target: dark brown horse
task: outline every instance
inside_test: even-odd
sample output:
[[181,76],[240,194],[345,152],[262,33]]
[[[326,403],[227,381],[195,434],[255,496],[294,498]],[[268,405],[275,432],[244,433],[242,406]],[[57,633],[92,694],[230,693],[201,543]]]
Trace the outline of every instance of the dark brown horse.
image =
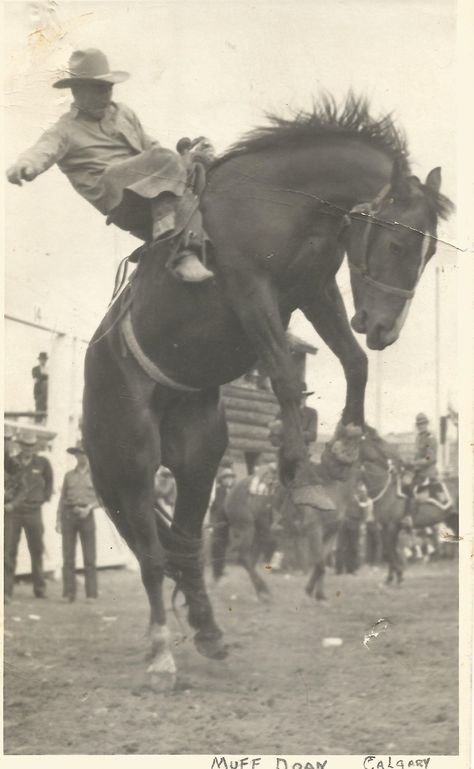
[[454,502],[447,501],[444,505],[435,500],[414,498],[408,501],[403,488],[414,479],[411,471],[407,474],[402,461],[396,450],[386,441],[379,436],[376,430],[367,426],[360,447],[360,456],[357,476],[362,477],[367,486],[368,492],[374,503],[374,518],[381,526],[383,546],[388,566],[387,582],[391,583],[395,577],[399,583],[403,580],[404,562],[399,553],[398,538],[405,519],[409,513],[407,524],[415,528],[422,528],[445,522],[457,532],[458,528],[458,512]]
[[[151,610],[152,661],[148,670],[158,686],[170,684],[175,676],[162,593],[165,568],[174,575],[186,595],[196,648],[208,657],[221,658],[227,653],[205,589],[200,554],[202,524],[218,464],[227,444],[227,428],[218,386],[245,373],[259,358],[264,364],[281,407],[283,427],[281,475],[295,482],[307,463],[299,416],[299,387],[284,332],[293,311],[300,308],[342,363],[348,384],[341,424],[364,424],[364,399],[368,359],[353,336],[335,279],[346,248],[352,268],[356,314],[353,327],[366,334],[369,346],[381,349],[396,339],[421,272],[435,249],[437,216],[447,213],[449,205],[440,192],[440,169],[431,171],[424,184],[411,175],[404,142],[389,118],[373,120],[365,103],[350,98],[339,112],[329,100],[309,114],[302,114],[290,121],[272,119],[268,127],[253,132],[213,167],[202,201],[205,227],[212,240],[215,280],[199,284],[180,283],[164,268],[170,250],[161,244],[144,249],[129,290],[111,307],[91,342],[86,356],[83,431],[96,489],[115,524],[139,560]],[[153,477],[161,462],[171,469],[177,481],[177,502],[172,526],[161,533],[153,509]]]
[[265,483],[268,477],[268,493],[262,494],[251,493],[251,485],[254,477],[243,478],[229,492],[225,502],[225,510],[230,529],[232,546],[237,558],[237,563],[245,569],[249,576],[258,598],[264,602],[270,600],[270,591],[266,582],[259,572],[259,561],[262,556],[268,556],[274,538],[272,534],[272,525],[274,501],[274,495],[271,487],[272,479],[269,472],[260,475],[260,483]]

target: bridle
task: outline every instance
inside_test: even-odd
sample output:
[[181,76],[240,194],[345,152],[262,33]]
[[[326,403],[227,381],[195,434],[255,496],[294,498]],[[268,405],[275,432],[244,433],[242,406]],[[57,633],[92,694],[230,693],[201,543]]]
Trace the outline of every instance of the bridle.
[[385,293],[407,299],[411,299],[415,296],[416,283],[413,289],[405,289],[393,286],[370,277],[368,263],[369,247],[369,243],[373,225],[378,222],[376,218],[383,204],[389,197],[391,186],[387,183],[373,200],[367,203],[359,204],[352,208],[350,212],[344,216],[344,224],[350,226],[353,214],[358,214],[367,219],[362,237],[361,250],[361,260],[359,265],[356,265],[350,258],[348,253],[348,262],[351,272],[355,273],[364,283]]

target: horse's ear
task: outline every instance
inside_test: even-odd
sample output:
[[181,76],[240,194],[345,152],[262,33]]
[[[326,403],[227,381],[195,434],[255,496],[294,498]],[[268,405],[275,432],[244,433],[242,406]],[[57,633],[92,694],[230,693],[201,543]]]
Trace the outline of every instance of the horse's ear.
[[436,167],[430,171],[427,177],[425,182],[425,186],[429,188],[438,194],[440,192],[441,184],[441,167]]

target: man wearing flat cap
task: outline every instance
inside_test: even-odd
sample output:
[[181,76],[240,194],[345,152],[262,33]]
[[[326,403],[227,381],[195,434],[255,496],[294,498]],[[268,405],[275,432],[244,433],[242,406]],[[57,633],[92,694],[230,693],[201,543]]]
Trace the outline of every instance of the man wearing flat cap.
[[52,493],[53,475],[51,466],[47,458],[36,454],[37,440],[33,434],[20,434],[18,441],[20,448],[18,459],[18,470],[15,496],[5,506],[6,527],[5,542],[5,569],[4,588],[6,601],[12,597],[18,549],[22,530],[24,529],[31,560],[34,597],[44,598],[46,585],[43,572],[43,557],[44,547],[43,542],[44,528],[42,518],[42,505],[50,499]]
[[[177,204],[187,212],[180,217],[187,221],[180,247],[169,265],[180,279],[191,281],[200,281],[212,275],[197,258],[205,238],[201,219],[194,196],[188,187],[187,167],[178,154],[159,145],[158,141],[147,135],[135,113],[126,105],[112,101],[113,86],[127,80],[130,73],[123,71],[111,71],[106,57],[100,50],[91,48],[76,51],[72,54],[66,74],[53,84],[56,89],[70,88],[74,100],[70,110],[42,135],[35,145],[21,155],[6,173],[10,182],[19,185],[34,178],[56,164],[67,177],[76,191],[107,217],[107,223],[112,223],[147,242],[175,234]],[[208,148],[200,155],[200,143],[190,151],[196,159],[206,165],[210,157]]]
[[75,446],[68,448],[67,452],[76,457],[76,467],[65,474],[60,498],[57,511],[56,531],[62,535],[63,565],[63,600],[73,602],[76,597],[77,588],[76,579],[76,553],[77,537],[81,542],[85,575],[85,588],[86,598],[92,600],[97,599],[96,540],[96,532],[94,514],[94,509],[99,506],[91,479],[88,460],[81,441],[78,441]]

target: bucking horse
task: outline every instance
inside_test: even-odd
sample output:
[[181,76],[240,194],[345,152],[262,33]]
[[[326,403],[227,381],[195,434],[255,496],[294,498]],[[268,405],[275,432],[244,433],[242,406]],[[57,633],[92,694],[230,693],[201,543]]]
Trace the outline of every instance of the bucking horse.
[[[165,267],[172,245],[157,242],[144,248],[131,283],[110,308],[88,346],[85,365],[83,434],[96,490],[114,524],[138,559],[150,606],[150,678],[157,689],[173,686],[176,675],[162,591],[165,573],[172,575],[185,595],[196,648],[207,657],[222,659],[228,652],[206,591],[201,554],[202,526],[218,464],[227,446],[227,429],[219,386],[244,374],[260,359],[266,368],[281,409],[283,432],[279,472],[284,483],[298,489],[309,462],[302,436],[299,411],[300,388],[285,335],[292,312],[299,308],[342,364],[347,384],[346,400],[337,433],[327,452],[328,465],[338,472],[334,457],[355,457],[354,435],[363,428],[368,359],[353,335],[335,276],[347,251],[355,308],[352,329],[365,335],[369,348],[381,350],[397,340],[423,269],[435,252],[438,217],[448,215],[451,203],[440,193],[440,168],[432,169],[423,184],[410,170],[405,140],[389,116],[374,120],[365,101],[350,97],[338,108],[330,98],[291,119],[271,117],[267,125],[248,134],[212,166],[200,203],[206,230],[211,240],[213,279],[195,285],[180,281]],[[161,524],[153,509],[153,478],[161,462],[171,469],[177,482],[177,502],[171,526]]]

